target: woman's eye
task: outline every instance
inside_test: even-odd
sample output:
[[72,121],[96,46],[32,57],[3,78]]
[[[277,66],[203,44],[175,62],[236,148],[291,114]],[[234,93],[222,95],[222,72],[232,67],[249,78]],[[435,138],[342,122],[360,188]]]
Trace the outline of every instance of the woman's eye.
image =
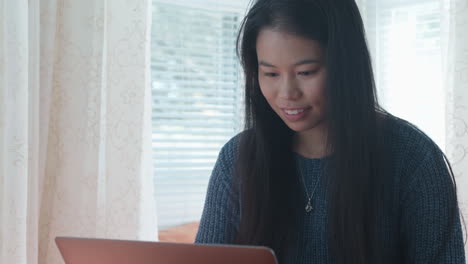
[[265,76],[270,77],[275,77],[279,75],[277,73],[273,73],[269,72],[271,73],[264,73]]
[[300,72],[297,74],[304,76],[308,76],[313,74],[317,71],[302,71],[304,72]]

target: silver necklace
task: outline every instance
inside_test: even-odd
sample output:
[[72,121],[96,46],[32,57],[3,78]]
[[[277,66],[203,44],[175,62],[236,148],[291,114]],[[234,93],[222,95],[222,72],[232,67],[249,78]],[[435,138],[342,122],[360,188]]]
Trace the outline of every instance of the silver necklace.
[[302,180],[306,194],[308,199],[307,203],[305,207],[305,211],[308,213],[309,213],[314,209],[311,201],[315,193],[316,189],[319,184],[321,178],[321,174],[323,173],[320,173],[314,188],[311,195],[309,195],[306,184],[305,183],[305,178],[303,174],[302,169],[300,169],[299,168],[302,179]]

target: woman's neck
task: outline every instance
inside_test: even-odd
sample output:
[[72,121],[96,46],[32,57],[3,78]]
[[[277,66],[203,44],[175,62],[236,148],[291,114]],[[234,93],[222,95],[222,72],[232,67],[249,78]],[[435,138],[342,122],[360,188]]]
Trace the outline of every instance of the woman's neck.
[[304,157],[309,158],[322,158],[328,156],[327,147],[327,126],[324,124],[319,124],[318,126],[306,131],[297,132],[294,139],[293,147],[293,151],[299,154]]

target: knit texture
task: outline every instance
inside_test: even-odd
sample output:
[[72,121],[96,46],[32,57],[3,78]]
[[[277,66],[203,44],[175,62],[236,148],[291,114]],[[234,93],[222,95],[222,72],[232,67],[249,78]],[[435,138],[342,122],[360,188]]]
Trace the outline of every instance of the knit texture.
[[[453,206],[453,192],[451,188],[452,182],[441,151],[434,142],[423,133],[408,122],[397,118],[390,118],[385,137],[392,152],[391,173],[395,188],[394,200],[385,201],[385,205],[395,210],[389,210],[397,213],[382,215],[381,231],[384,238],[386,257],[393,259],[393,263],[428,263],[441,247],[441,238],[449,229],[450,210]],[[327,234],[327,192],[323,179],[318,181],[326,158],[320,159],[311,159],[295,154],[299,170],[303,173],[305,182],[310,194],[314,186],[318,184],[312,203],[314,208],[312,212],[304,214],[302,219],[297,219],[297,228],[298,238],[296,243],[284,251],[285,259],[284,264],[296,264],[303,263],[318,264],[333,263],[332,257],[328,255]],[[226,234],[226,225],[235,231],[239,219],[239,212],[230,212],[231,208],[229,201],[234,163],[238,147],[239,136],[235,136],[222,148],[210,179],[203,213],[195,242],[209,244],[227,244],[231,237]],[[440,263],[462,264],[466,263],[460,218],[457,217],[453,230],[449,245],[443,249]],[[308,201],[304,196],[304,203],[297,205],[302,211]]]

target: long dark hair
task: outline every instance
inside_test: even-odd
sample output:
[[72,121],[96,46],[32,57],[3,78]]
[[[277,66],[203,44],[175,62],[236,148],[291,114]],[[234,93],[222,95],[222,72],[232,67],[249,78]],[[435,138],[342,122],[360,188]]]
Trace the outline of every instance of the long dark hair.
[[386,166],[385,139],[379,136],[388,115],[378,104],[370,56],[367,47],[362,19],[354,0],[255,0],[242,23],[237,42],[237,49],[245,74],[245,131],[241,138],[235,172],[241,203],[240,223],[234,242],[239,244],[264,245],[273,248],[281,261],[283,251],[295,237],[293,230],[298,212],[294,205],[302,203],[296,165],[292,151],[293,133],[271,108],[260,91],[256,47],[257,36],[263,28],[273,28],[293,33],[319,42],[326,50],[327,83],[326,87],[328,135],[327,145],[329,153],[333,153],[325,168],[329,185],[328,220],[329,247],[337,263],[385,263],[383,248],[377,232],[379,210],[385,210],[382,201],[391,199],[392,192]]

